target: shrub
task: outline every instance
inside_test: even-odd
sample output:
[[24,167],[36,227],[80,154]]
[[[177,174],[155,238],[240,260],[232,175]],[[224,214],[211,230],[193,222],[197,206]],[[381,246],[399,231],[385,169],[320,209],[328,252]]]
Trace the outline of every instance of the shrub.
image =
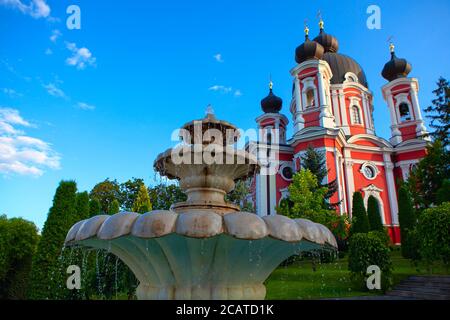
[[364,206],[364,202],[362,196],[360,192],[356,192],[353,194],[352,205],[352,223],[350,231],[350,234],[363,233],[367,233],[369,230],[369,223],[366,210]]
[[383,228],[382,230],[371,231],[370,233],[379,238],[386,246],[386,247],[390,247],[391,243],[391,239],[386,229]]
[[32,223],[21,218],[14,218],[8,219],[4,216],[0,216],[0,221],[3,222],[0,234],[0,252],[4,254],[5,262],[2,266],[2,274],[4,275],[0,280],[0,299],[25,299],[29,280],[29,274],[31,266],[31,260],[36,248],[38,240],[38,235],[36,226]]
[[450,202],[447,202],[437,207],[424,210],[419,217],[419,222],[417,228],[417,240],[419,244],[419,252],[422,258],[431,272],[434,261],[442,261],[448,268],[450,261]]
[[388,248],[377,232],[370,232],[368,233],[357,233],[352,236],[349,243],[349,264],[348,266],[354,281],[365,288],[365,284],[364,279],[366,275],[367,269],[370,265],[377,265],[380,269],[382,273],[382,279],[381,284],[384,291],[390,287],[392,279],[392,264]]

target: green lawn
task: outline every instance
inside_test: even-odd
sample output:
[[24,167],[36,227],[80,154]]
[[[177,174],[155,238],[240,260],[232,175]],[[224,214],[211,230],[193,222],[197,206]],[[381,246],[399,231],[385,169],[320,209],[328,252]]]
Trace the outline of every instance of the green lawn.
[[[350,281],[350,274],[347,267],[349,262],[346,257],[331,263],[317,265],[316,271],[312,271],[312,265],[310,260],[303,260],[287,267],[280,267],[275,270],[266,282],[267,294],[265,299],[315,299],[337,297],[344,297],[368,295],[380,295],[380,292],[370,292],[355,288],[354,284]],[[409,260],[402,258],[398,248],[395,248],[391,254],[394,269],[393,271],[394,285],[410,275],[421,275],[428,274],[424,266],[415,267]],[[448,274],[442,265],[437,265],[433,270],[433,274]]]

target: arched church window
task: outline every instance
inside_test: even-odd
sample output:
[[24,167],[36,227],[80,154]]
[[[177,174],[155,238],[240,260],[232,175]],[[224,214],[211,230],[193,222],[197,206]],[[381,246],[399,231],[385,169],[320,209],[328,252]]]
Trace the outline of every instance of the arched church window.
[[359,107],[354,105],[353,107],[352,105],[352,123],[355,124],[361,124],[361,118],[360,114]]
[[308,89],[306,93],[306,102],[307,108],[313,107],[314,105],[314,90],[312,89]]
[[400,117],[402,122],[411,120],[411,117],[408,104],[403,102],[399,106]]
[[266,137],[267,141],[267,145],[268,144],[270,145],[272,142],[272,134],[269,132],[268,132]]

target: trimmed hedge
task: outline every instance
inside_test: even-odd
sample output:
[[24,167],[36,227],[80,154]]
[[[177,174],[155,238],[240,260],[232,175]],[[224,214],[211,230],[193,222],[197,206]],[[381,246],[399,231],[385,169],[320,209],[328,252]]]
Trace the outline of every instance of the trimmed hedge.
[[382,239],[379,232],[370,232],[368,233],[357,233],[352,236],[349,243],[349,269],[356,283],[362,287],[366,287],[364,279],[366,275],[367,268],[372,265],[377,265],[380,269],[382,273],[382,279],[381,283],[382,289],[386,290],[390,287],[392,280],[392,263],[390,257],[390,252],[384,241]]

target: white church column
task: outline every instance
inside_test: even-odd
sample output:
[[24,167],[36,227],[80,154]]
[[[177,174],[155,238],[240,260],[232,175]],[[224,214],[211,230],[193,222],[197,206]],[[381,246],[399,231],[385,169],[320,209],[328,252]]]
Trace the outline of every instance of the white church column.
[[295,132],[299,131],[304,128],[304,121],[303,114],[302,116],[303,110],[302,99],[300,95],[300,82],[297,75],[296,77],[295,75],[295,81],[294,79],[295,87],[294,91],[295,89],[296,110],[295,115],[294,114],[295,119],[294,128]]
[[277,191],[276,184],[276,174],[273,174],[269,176],[270,185],[269,189],[270,195],[270,202],[269,215],[273,215],[277,213],[276,212],[275,207],[277,206],[276,197],[276,189]]
[[400,166],[402,173],[402,177],[405,182],[409,177],[410,171],[410,164],[408,163],[403,163],[405,164],[400,164]]
[[346,135],[350,135],[350,130],[348,124],[348,118],[346,105],[345,100],[345,95],[343,90],[340,90],[339,93],[339,103],[340,107],[339,108],[342,113],[341,122],[341,124]]
[[388,190],[387,191],[389,198],[390,209],[391,215],[392,225],[398,225],[398,211],[397,194],[395,184],[394,175],[393,171],[394,167],[393,163],[391,161],[389,153],[384,153],[385,171]]
[[364,117],[366,129],[367,130],[371,132],[372,132],[370,122],[370,115],[368,103],[366,94],[363,94],[362,97],[362,102],[364,113]]
[[341,126],[342,124],[341,116],[339,112],[339,105],[338,96],[338,92],[337,90],[333,90],[332,93],[332,99],[333,111],[335,119],[336,124],[337,126]]
[[341,180],[340,157],[337,152],[337,150],[335,147],[334,151],[335,163],[336,177],[337,191],[338,197],[338,201],[340,202],[339,206],[340,214],[342,215],[344,212],[342,192],[342,187],[340,182]]
[[397,116],[395,111],[395,107],[392,95],[391,93],[388,93],[387,102],[388,100],[388,107],[390,112],[391,120],[391,132],[392,134],[391,141],[394,145],[398,144],[402,141],[401,134],[401,133],[398,128],[398,123]]
[[334,126],[334,119],[329,109],[330,107],[327,103],[327,99],[325,91],[326,89],[323,78],[323,74],[320,70],[317,74],[318,83],[318,87],[320,102],[320,122],[321,126],[325,127],[326,128],[333,128]]
[[426,128],[425,128],[421,112],[417,94],[417,91],[411,88],[410,93],[413,109],[414,109],[415,119],[418,123],[417,124],[416,132],[418,136],[422,136],[422,135],[426,134]]
[[355,191],[353,171],[353,166],[354,162],[350,160],[345,159],[344,165],[345,163],[346,177],[346,189],[347,195],[348,209],[350,217],[352,216],[352,202],[353,194]]

